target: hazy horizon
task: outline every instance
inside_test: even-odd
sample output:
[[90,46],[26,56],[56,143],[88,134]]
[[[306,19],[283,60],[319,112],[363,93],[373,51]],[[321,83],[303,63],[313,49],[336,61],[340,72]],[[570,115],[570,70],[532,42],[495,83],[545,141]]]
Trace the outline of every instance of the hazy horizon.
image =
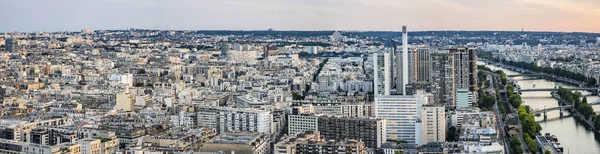
[[83,29],[106,30],[119,30],[132,28],[143,29],[170,30],[266,30],[270,28],[277,30],[312,30],[371,31],[400,31],[403,24],[407,25],[410,31],[522,31],[559,32],[585,32],[600,33],[600,0],[477,0],[421,0],[417,1],[403,0],[374,0],[370,1],[358,0],[172,0],[60,0],[53,1],[37,0],[0,0],[0,18],[4,21],[0,26],[0,32],[26,32],[45,31],[49,32],[66,31],[79,31]]
[[[546,32],[551,33],[583,33],[600,34],[600,32],[571,31],[547,31],[525,30],[524,31],[518,30],[416,30],[410,31],[407,32],[509,32],[542,33]],[[145,30],[168,31],[268,31],[268,29],[246,29],[242,30],[230,29],[152,29],[140,28],[130,27],[137,30]],[[281,31],[312,31],[316,32],[323,31],[330,31],[351,32],[397,32],[401,33],[401,30],[318,30],[314,30],[308,29],[304,30],[286,29],[273,29],[272,31],[276,32]],[[68,32],[80,32],[84,29],[77,29],[73,30],[51,31],[0,31],[0,33],[11,33],[15,32],[22,33],[49,32],[47,33]],[[90,29],[97,31],[104,31],[117,30],[115,31],[124,30],[128,30],[131,28],[124,28],[122,29]]]

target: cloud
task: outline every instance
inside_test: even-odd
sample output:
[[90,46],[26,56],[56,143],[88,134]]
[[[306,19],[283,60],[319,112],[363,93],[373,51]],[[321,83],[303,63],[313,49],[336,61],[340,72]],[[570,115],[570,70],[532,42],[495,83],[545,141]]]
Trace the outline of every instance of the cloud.
[[596,0],[54,0],[50,1],[44,0],[0,0],[0,18],[4,20],[0,27],[0,31],[48,31],[77,30],[85,28],[100,29],[150,28],[157,29],[266,29],[331,30],[400,30],[402,25],[408,25],[411,30],[519,30],[523,27],[527,30],[560,31],[583,31],[600,32],[600,1]]

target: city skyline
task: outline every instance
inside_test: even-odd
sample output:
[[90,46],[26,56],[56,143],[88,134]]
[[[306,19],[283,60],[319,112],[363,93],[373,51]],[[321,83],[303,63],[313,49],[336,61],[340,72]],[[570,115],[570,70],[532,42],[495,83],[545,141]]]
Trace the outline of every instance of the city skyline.
[[567,152],[600,154],[600,143],[595,133],[600,133],[600,28],[600,0],[284,0],[0,0],[0,143],[0,153],[21,154],[141,154],[145,153],[260,154],[330,153],[377,154],[417,153],[556,154]]
[[22,1],[0,1],[1,10],[0,17],[4,19],[4,24],[0,25],[0,31],[5,32],[22,31],[26,32],[41,31],[75,31],[83,29],[124,29],[131,28],[154,29],[185,30],[263,30],[271,28],[278,30],[353,30],[400,31],[403,24],[416,31],[437,30],[475,30],[510,31],[553,31],[576,32],[600,32],[600,21],[594,20],[600,18],[600,1],[588,0],[565,1],[555,0],[533,0],[515,1],[486,0],[480,1],[471,0],[447,1],[439,0],[405,1],[380,0],[372,1],[344,0],[307,0],[297,1],[259,0],[250,2],[239,0],[203,1],[180,0],[172,1],[152,0],[148,1],[136,0],[100,0],[82,1],[69,0],[53,1],[26,0]]

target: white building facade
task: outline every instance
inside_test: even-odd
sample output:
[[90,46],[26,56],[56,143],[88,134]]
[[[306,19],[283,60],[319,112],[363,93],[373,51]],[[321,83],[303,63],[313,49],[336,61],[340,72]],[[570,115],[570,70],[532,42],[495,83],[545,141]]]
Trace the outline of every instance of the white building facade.
[[317,131],[318,129],[318,117],[313,115],[303,114],[305,115],[288,115],[288,130],[289,134],[294,134],[301,133],[307,131]]
[[418,122],[422,105],[427,104],[427,100],[423,93],[419,91],[414,95],[399,95],[377,96],[375,99],[374,112],[375,110],[375,117],[380,118],[386,119],[387,139],[390,140],[402,140],[410,143],[421,144],[420,130],[421,124]]
[[[198,126],[212,128],[216,128],[218,132],[237,131],[246,131],[263,133],[267,134],[271,134],[271,126],[273,119],[272,115],[270,111],[266,111],[255,109],[238,109],[234,108],[212,107],[200,107],[197,112],[198,116]],[[210,119],[203,119],[205,118],[212,118]]]
[[426,144],[430,142],[445,142],[446,137],[446,120],[444,107],[440,105],[423,105],[421,113],[422,135],[422,144]]

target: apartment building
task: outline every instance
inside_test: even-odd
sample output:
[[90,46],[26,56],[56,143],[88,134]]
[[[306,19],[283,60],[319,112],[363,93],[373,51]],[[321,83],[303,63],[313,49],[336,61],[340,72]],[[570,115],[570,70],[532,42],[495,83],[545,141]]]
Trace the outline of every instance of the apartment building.
[[[267,134],[271,134],[271,126],[273,119],[272,115],[270,111],[266,111],[255,109],[242,109],[236,108],[214,107],[199,107],[197,112],[198,116],[198,127],[212,128],[216,128],[218,132],[237,131],[246,131],[263,133]],[[206,118],[213,118],[211,119],[204,119]]]
[[342,118],[322,116],[318,118],[318,129],[325,138],[329,140],[343,141],[347,139],[361,140],[367,148],[379,148],[382,144],[386,142],[386,120],[377,118]]
[[446,120],[444,108],[441,104],[428,104],[422,106],[422,109],[420,117],[422,131],[421,135],[423,145],[430,142],[445,142],[446,136]]
[[288,115],[288,134],[296,134],[301,133],[307,131],[318,131],[318,116],[317,116],[313,114],[302,114],[298,115]]

